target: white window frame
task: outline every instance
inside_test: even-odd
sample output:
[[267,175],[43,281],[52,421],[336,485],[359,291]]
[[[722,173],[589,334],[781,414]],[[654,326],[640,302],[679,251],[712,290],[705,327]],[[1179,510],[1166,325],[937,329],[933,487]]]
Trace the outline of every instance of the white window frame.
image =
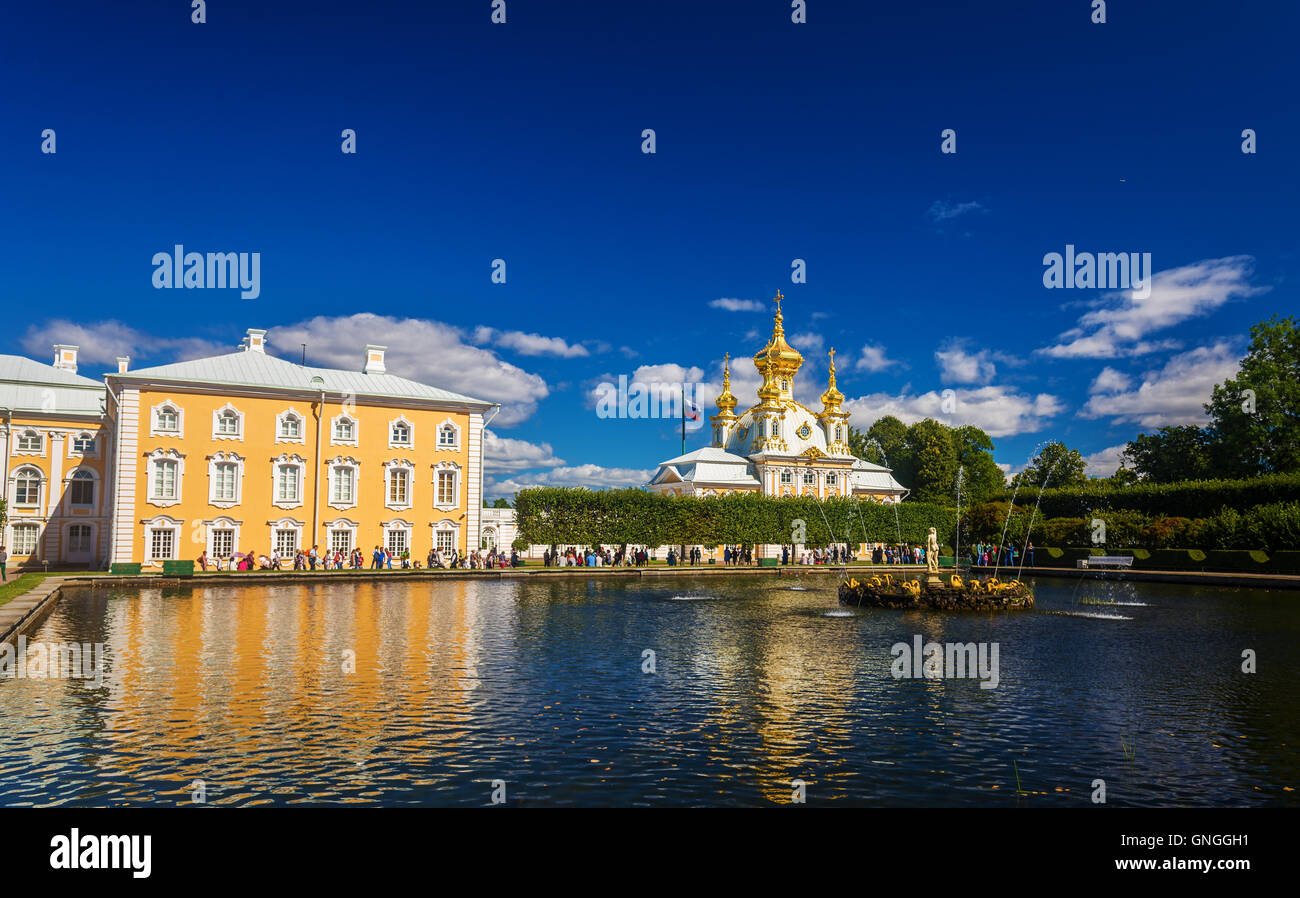
[[[306,416],[291,407],[276,416],[275,421],[275,443],[305,444]],[[298,423],[298,438],[284,435],[283,428],[286,421],[291,418],[296,419]]]
[[[83,551],[87,554],[93,556],[96,550],[97,540],[97,529],[95,524],[89,521],[75,521],[65,526],[64,537],[65,554],[70,554],[75,551]],[[75,528],[85,528],[89,534],[88,547],[84,550],[76,550],[72,543],[72,535]]]
[[[332,418],[330,424],[330,445],[358,446],[359,436],[359,421],[355,415],[344,413]],[[352,424],[352,435],[350,439],[339,438],[336,431],[338,423],[345,420]]]
[[[293,518],[286,517],[276,520],[271,520],[267,522],[271,540],[271,548],[276,549],[280,548],[276,543],[278,531],[292,531],[296,533],[295,540],[296,550],[305,551],[310,548],[303,545],[303,530],[306,523]],[[293,561],[294,554],[281,553],[281,560]]]
[[[143,562],[147,564],[156,564],[164,560],[175,560],[179,558],[181,544],[181,532],[184,522],[166,515],[158,515],[153,518],[142,520],[144,536],[143,547]],[[153,530],[170,530],[172,534],[172,550],[173,558],[169,559],[154,558],[153,554],[152,535]]]
[[204,541],[205,549],[209,557],[215,559],[216,555],[215,548],[213,544],[214,532],[218,530],[229,530],[233,531],[231,555],[240,551],[240,544],[242,523],[226,516],[221,516],[214,519],[203,521],[205,541]]
[[[397,510],[409,509],[413,507],[414,481],[414,464],[406,459],[395,459],[383,463],[384,471],[384,504],[386,508]],[[392,482],[397,472],[404,472],[407,487],[405,502],[394,502],[391,497]]]
[[[462,485],[462,475],[460,465],[453,462],[443,462],[433,465],[433,507],[443,511],[453,510],[459,507],[459,501]],[[453,502],[449,503],[441,501],[440,477],[443,472],[450,472],[453,477]]]
[[[389,540],[392,533],[403,533],[405,537],[405,549],[414,558],[413,543],[413,524],[399,518],[382,523],[383,539],[381,544],[382,548],[391,551]],[[392,552],[394,559],[399,558],[400,552]]]
[[[306,467],[306,459],[296,454],[283,453],[279,456],[272,459],[271,472],[271,504],[277,507],[287,509],[301,507],[304,503]],[[298,492],[296,500],[289,500],[281,499],[279,492],[279,481],[280,467],[296,467],[298,471]]]
[[[170,399],[166,399],[151,407],[150,412],[150,436],[184,438],[184,409],[180,404]],[[176,415],[177,425],[175,430],[168,430],[160,429],[158,425],[160,412],[166,408],[172,409]]]
[[[245,470],[245,459],[234,452],[218,452],[208,458],[208,480],[209,484],[208,499],[208,504],[214,507],[223,508],[231,508],[242,503],[242,486]],[[216,490],[217,481],[216,474],[218,466],[228,464],[235,466],[234,491],[233,499],[217,497]]]
[[[81,431],[72,435],[68,441],[67,458],[95,458],[99,456],[99,434],[89,431]],[[77,441],[88,438],[94,447],[90,452],[76,449]]]
[[345,518],[338,518],[325,523],[325,546],[332,552],[332,541],[334,532],[348,532],[350,549],[348,554],[357,548],[357,533],[360,526],[358,522]]
[[[220,408],[213,411],[212,416],[212,440],[237,440],[242,441],[244,437],[244,414],[237,409],[232,404],[228,403]],[[220,422],[228,417],[234,417],[236,429],[234,433],[223,432],[219,428]]]
[[[42,507],[48,494],[49,485],[47,475],[38,467],[31,464],[22,464],[15,468],[11,476],[11,503],[13,507],[26,509]],[[27,502],[19,502],[18,497],[18,482],[25,472],[33,473],[37,482],[35,501]]]
[[[12,556],[29,558],[39,553],[43,532],[42,523],[30,521],[16,521],[11,523],[10,532],[10,537],[8,541],[9,551]],[[18,533],[20,529],[27,533],[28,529],[35,531],[32,541],[31,552],[19,552]]]
[[[439,451],[450,451],[459,452],[461,447],[462,427],[449,417],[437,425],[435,433],[435,449]],[[445,428],[450,428],[454,433],[454,443],[443,443],[443,436]]]
[[[412,422],[403,415],[400,416],[388,422],[388,448],[413,448],[415,439],[414,434],[414,426]],[[393,432],[395,428],[400,425],[405,426],[407,433],[407,439],[402,442],[395,440]]]
[[[145,467],[146,481],[146,502],[157,507],[168,507],[181,503],[183,494],[184,455],[173,449],[157,449],[145,455],[146,463]],[[155,471],[158,463],[166,461],[176,462],[175,495],[171,498],[158,496],[155,492]]]
[[[48,441],[47,437],[38,430],[34,428],[25,427],[15,433],[13,443],[13,455],[19,455],[37,457],[44,457],[46,446]],[[36,442],[36,448],[23,448],[22,441],[27,438],[35,436]]]
[[439,534],[445,534],[450,533],[451,537],[451,544],[450,551],[459,551],[459,528],[454,521],[443,519],[436,522],[431,522],[432,544],[433,548],[439,548],[444,552],[449,550],[439,547],[438,540]]
[[[358,505],[360,486],[360,462],[351,457],[336,456],[326,462],[327,468],[327,505],[340,510],[354,508]],[[339,468],[351,469],[352,492],[351,501],[335,500],[335,487],[336,473]]]
[[[78,467],[69,472],[66,482],[65,491],[66,491],[68,507],[80,509],[95,508],[99,505],[100,497],[100,478],[92,468]],[[73,490],[74,482],[88,480],[92,483],[92,501],[88,503],[77,503],[73,501]]]

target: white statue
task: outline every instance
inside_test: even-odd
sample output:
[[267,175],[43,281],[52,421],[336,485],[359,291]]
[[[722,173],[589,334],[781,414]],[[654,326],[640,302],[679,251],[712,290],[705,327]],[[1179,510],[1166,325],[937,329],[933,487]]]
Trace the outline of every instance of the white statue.
[[926,547],[926,551],[927,573],[936,575],[939,571],[939,547],[936,528],[930,527],[928,533]]

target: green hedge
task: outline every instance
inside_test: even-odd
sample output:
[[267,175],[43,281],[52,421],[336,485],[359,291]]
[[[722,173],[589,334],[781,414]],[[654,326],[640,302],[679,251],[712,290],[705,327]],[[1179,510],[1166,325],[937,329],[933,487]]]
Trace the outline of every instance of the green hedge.
[[955,536],[956,510],[935,505],[905,502],[895,507],[847,498],[820,500],[809,497],[767,497],[755,494],[732,494],[716,497],[672,497],[636,489],[594,491],[582,488],[535,488],[518,491],[515,505],[519,535],[533,544],[623,544],[644,545],[701,544],[706,546],[792,543],[800,520],[807,545],[820,546],[836,542],[895,542],[924,543],[930,526],[936,527],[941,543],[951,543]]
[[1039,566],[1064,567],[1076,567],[1078,560],[1085,557],[1103,555],[1132,556],[1134,560],[1133,570],[1215,571],[1267,573],[1300,573],[1300,551],[1281,551],[1270,554],[1260,550],[1208,550],[1179,548],[1119,550],[1111,551],[1095,548],[1044,547],[1036,550],[1035,562]]
[[[1272,474],[1239,480],[1188,481],[1163,484],[1141,483],[1125,487],[1115,487],[1100,479],[1077,487],[1044,490],[1038,512],[1045,518],[1090,518],[1100,511],[1125,510],[1140,512],[1149,516],[1195,518],[1224,507],[1243,509],[1275,503],[1300,503],[1300,474]],[[1032,506],[1039,494],[1031,488],[1021,488],[1016,503]],[[1011,502],[1013,492],[1009,491],[989,497],[989,502]]]

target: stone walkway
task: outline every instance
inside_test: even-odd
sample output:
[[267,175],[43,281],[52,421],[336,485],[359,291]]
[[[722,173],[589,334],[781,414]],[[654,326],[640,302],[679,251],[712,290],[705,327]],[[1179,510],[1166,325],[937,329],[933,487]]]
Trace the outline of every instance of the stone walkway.
[[56,590],[64,583],[67,578],[58,576],[50,576],[41,581],[37,586],[0,607],[0,642],[13,641],[25,623],[42,608]]

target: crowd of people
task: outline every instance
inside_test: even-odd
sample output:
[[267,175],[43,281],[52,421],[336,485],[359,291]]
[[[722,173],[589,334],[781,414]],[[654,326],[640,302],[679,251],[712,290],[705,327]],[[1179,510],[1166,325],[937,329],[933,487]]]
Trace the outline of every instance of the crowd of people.
[[1001,547],[995,544],[976,543],[971,549],[971,563],[975,566],[1000,566],[1012,567],[1023,561],[1026,566],[1034,568],[1034,547],[1031,540],[1026,545],[1022,553],[1014,544],[1009,542]]
[[[292,571],[362,570],[367,568],[365,556],[359,546],[346,553],[338,550],[321,552],[316,545],[307,550],[300,549],[290,558],[283,557],[274,549],[265,554],[237,553],[225,556],[209,556],[205,548],[197,560],[201,569],[218,571],[285,570],[285,564],[290,562]],[[520,566],[518,551],[507,552],[495,548],[463,554],[456,550],[444,551],[434,546],[429,552],[423,567],[427,569],[501,569]],[[375,545],[370,555],[369,570],[417,570],[422,568],[421,561],[412,558],[408,548],[395,553],[382,545]]]

